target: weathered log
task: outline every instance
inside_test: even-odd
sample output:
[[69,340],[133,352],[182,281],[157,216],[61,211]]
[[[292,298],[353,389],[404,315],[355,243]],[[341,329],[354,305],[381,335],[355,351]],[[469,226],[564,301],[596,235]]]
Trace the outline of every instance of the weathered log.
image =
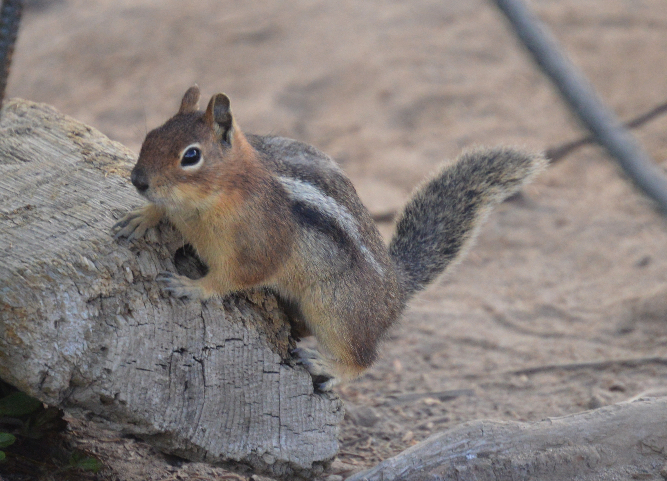
[[44,402],[147,440],[162,450],[193,460],[203,460],[235,469],[251,469],[284,478],[310,477],[322,471],[338,450],[336,435],[343,415],[341,402],[335,395],[314,393],[311,377],[303,367],[289,364],[290,327],[276,300],[267,293],[257,292],[204,303],[180,301],[163,294],[154,279],[159,270],[176,270],[173,259],[183,240],[166,224],[149,234],[147,241],[114,241],[109,229],[126,211],[143,203],[127,179],[135,156],[121,145],[46,106],[16,99],[6,102],[0,126],[0,377]]
[[641,399],[568,416],[531,423],[474,421],[433,436],[370,470],[353,475],[347,481],[399,480],[404,481],[446,480],[469,481],[525,481],[529,480],[552,481],[572,480],[585,481],[638,479],[661,479],[667,455],[667,397]]

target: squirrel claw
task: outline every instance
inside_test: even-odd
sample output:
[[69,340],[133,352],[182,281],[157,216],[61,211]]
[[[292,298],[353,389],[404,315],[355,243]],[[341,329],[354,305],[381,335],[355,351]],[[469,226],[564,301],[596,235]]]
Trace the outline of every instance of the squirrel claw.
[[314,384],[315,390],[321,392],[330,392],[333,388],[335,386],[339,384],[338,380],[335,378],[329,378],[328,380],[323,382],[317,383]]
[[170,293],[173,297],[182,298],[197,299],[202,297],[199,287],[195,285],[193,280],[185,276],[166,271],[159,273],[155,280],[161,284],[162,284],[163,290]]
[[[130,216],[125,216],[117,222],[110,228],[112,232],[120,229],[126,226],[128,223],[130,219],[127,218]],[[117,232],[116,237],[118,234]]]
[[339,380],[329,372],[329,365],[319,352],[311,349],[303,348],[296,348],[291,352],[298,357],[298,363],[304,366],[309,372],[313,380],[313,384],[316,391],[323,392],[331,391],[333,387],[339,384]]
[[126,237],[130,240],[142,237],[145,233],[148,227],[146,224],[145,220],[140,213],[133,211],[116,223],[112,228],[112,232],[117,230],[114,236],[114,240],[122,237]]
[[168,271],[160,271],[157,276],[156,279],[158,282],[167,281],[172,278],[178,275]]
[[112,226],[111,231],[117,231],[114,236],[114,240],[123,237],[127,237],[128,241],[143,237],[148,229],[156,226],[159,222],[163,215],[163,211],[159,208],[151,204],[135,209],[127,214]]
[[114,231],[125,227],[133,220],[137,218],[140,214],[137,210],[133,210],[124,216],[110,228]]

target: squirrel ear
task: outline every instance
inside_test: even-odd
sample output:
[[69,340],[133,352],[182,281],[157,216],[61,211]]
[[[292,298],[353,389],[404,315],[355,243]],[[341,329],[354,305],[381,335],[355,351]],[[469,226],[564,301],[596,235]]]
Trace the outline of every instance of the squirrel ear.
[[231,144],[232,135],[234,124],[229,98],[224,93],[218,93],[212,97],[209,103],[204,117],[206,121],[213,129],[219,139]]
[[192,113],[197,111],[199,107],[200,92],[199,88],[197,84],[195,84],[186,91],[182,99],[181,105],[178,114],[188,113]]

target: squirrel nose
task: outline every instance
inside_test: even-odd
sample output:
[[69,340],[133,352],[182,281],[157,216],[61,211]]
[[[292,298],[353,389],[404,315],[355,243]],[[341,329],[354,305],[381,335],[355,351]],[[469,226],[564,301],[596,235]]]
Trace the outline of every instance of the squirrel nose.
[[135,166],[131,173],[131,181],[132,183],[140,193],[145,192],[149,187],[148,177],[143,169],[139,166]]

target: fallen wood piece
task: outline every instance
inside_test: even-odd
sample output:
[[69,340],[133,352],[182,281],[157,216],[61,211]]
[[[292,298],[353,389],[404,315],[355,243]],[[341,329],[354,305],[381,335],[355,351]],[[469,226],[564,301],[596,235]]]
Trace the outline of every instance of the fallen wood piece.
[[532,375],[546,372],[557,371],[573,371],[586,369],[599,370],[603,370],[613,368],[634,368],[647,365],[667,365],[667,358],[657,357],[646,357],[648,358],[608,360],[584,362],[578,363],[554,364],[536,366],[510,372],[514,375]]
[[457,390],[452,390],[436,392],[412,393],[389,395],[387,402],[390,404],[400,404],[411,403],[426,398],[434,398],[443,401],[451,400],[463,396],[474,396],[475,394],[474,390],[470,389],[461,389]]
[[587,481],[639,479],[661,479],[659,474],[667,458],[667,397],[642,399],[558,418],[553,418],[533,423],[478,421],[470,422],[445,432],[435,435],[371,469],[351,476],[347,481],[424,481],[428,480],[487,481],[516,481],[523,480],[558,481],[566,480]]
[[150,233],[146,241],[114,241],[109,228],[130,209],[143,203],[128,179],[135,155],[96,131],[61,114],[49,106],[14,99],[5,103],[0,124],[0,377],[47,404],[59,406],[72,415],[95,420],[104,426],[139,436],[164,451],[193,460],[202,460],[242,471],[265,472],[284,479],[313,478],[336,455],[338,426],[343,415],[341,400],[331,394],[314,394],[311,376],[303,367],[290,365],[288,351],[293,343],[285,316],[272,296],[260,292],[202,303],[177,300],[164,294],[154,280],[159,271],[172,271],[185,263],[173,258],[183,240],[167,224]]

